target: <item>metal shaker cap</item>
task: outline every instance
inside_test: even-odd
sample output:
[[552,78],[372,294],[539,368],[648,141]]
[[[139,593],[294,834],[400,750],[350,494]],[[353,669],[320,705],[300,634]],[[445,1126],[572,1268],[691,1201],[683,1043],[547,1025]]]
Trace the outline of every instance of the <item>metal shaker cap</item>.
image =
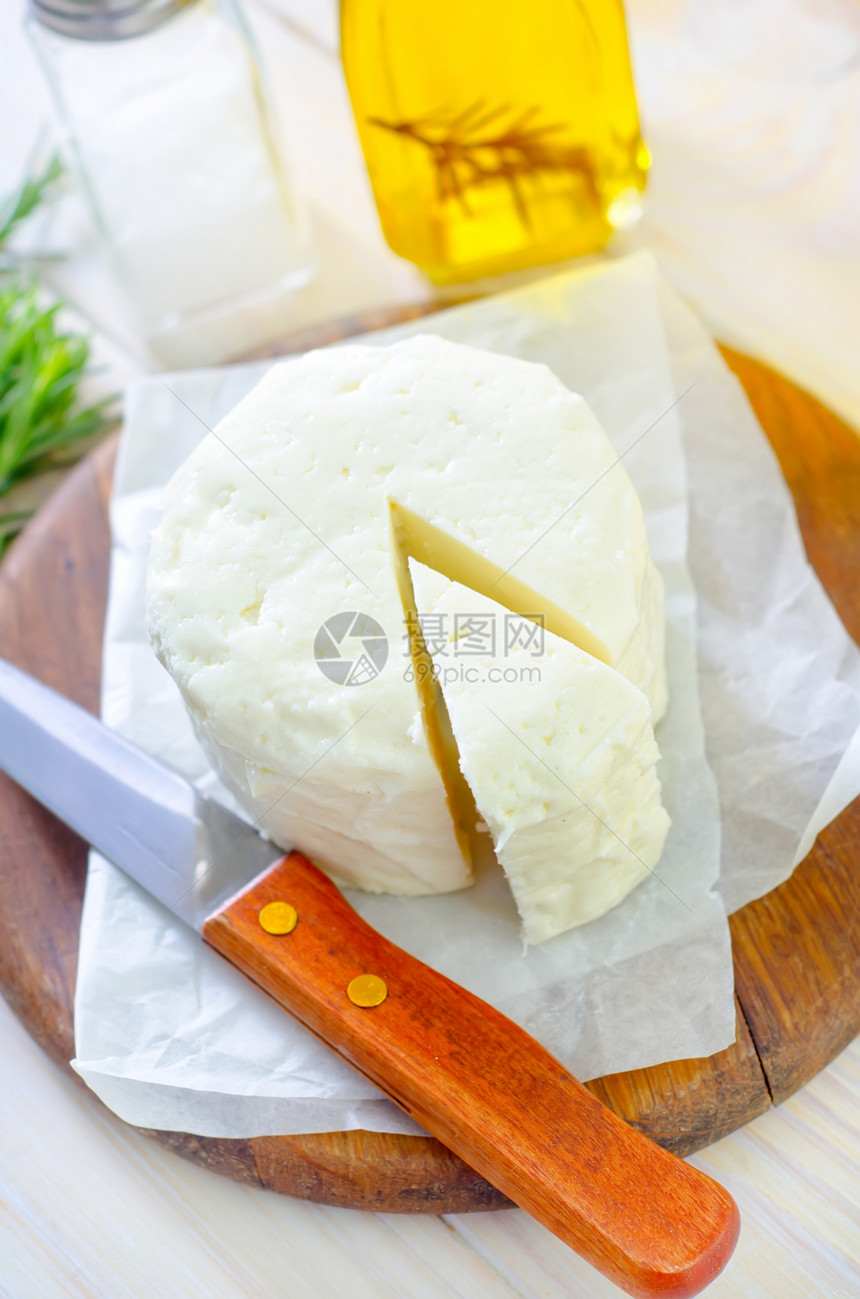
[[82,40],[95,41],[121,40],[141,35],[154,29],[195,0],[29,0],[28,7],[30,15],[43,26],[63,35]]

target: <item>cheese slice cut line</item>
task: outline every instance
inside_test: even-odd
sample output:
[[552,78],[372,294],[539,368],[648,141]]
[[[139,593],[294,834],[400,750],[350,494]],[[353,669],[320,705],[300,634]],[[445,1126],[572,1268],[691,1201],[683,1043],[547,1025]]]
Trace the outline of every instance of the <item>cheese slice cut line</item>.
[[[500,699],[487,703],[487,667],[498,662],[496,651],[470,659],[476,666],[475,684],[438,678],[455,744],[459,735],[459,762],[478,809],[490,830],[497,859],[506,874],[522,918],[527,943],[539,943],[604,914],[653,872],[659,861],[670,822],[661,802],[656,766],[659,758],[646,697],[620,674],[574,647],[548,635],[533,713],[525,727],[520,700],[499,686]],[[493,599],[413,560],[408,567],[425,613],[452,613],[474,594],[483,614],[497,618]],[[545,756],[529,743],[528,726],[538,735],[552,714],[541,709],[540,702],[553,704],[561,729],[544,737]],[[563,755],[574,762],[562,775],[557,762]],[[547,700],[540,700],[544,673],[551,691]],[[524,650],[505,661],[529,662]],[[501,703],[518,704],[509,718]],[[549,860],[557,861],[558,869],[546,874]],[[619,766],[612,760],[615,754],[623,756]]]
[[447,579],[494,601],[510,612],[532,621],[539,615],[545,628],[589,655],[610,666],[610,657],[606,646],[568,612],[401,503],[390,498],[391,552],[409,644],[421,717],[430,752],[443,783],[454,832],[468,870],[472,868],[476,848],[474,840],[478,824],[484,822],[464,773],[445,698],[434,671],[434,662],[424,640],[409,564],[410,558],[426,565]]
[[510,612],[534,622],[536,615],[543,615],[545,629],[609,666],[614,666],[607,647],[568,611],[549,600],[514,576],[400,503],[392,500],[390,504],[394,537],[398,546],[408,556],[434,570],[446,578],[493,600]]
[[480,819],[472,792],[461,770],[460,757],[447,708],[422,631],[409,564],[409,555],[395,506],[391,502],[391,555],[402,606],[421,718],[429,749],[442,781],[455,835],[467,869],[471,872],[475,853],[474,837],[477,823]]

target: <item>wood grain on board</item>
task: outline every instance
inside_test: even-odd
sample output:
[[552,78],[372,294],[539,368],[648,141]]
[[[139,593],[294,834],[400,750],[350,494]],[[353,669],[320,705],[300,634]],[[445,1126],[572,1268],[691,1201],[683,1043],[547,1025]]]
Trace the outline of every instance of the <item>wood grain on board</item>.
[[[860,904],[856,865],[860,856],[860,799],[823,832],[813,850],[789,881],[732,917],[739,1031],[735,1044],[709,1059],[676,1062],[594,1080],[587,1089],[632,1125],[680,1155],[702,1148],[754,1118],[817,1074],[860,1029]],[[112,439],[76,468],[11,549],[0,570],[0,653],[93,711],[97,709],[109,552],[107,506],[115,447]],[[229,1140],[150,1131],[149,1136],[182,1156],[231,1178],[320,1202],[390,1212],[453,1212],[501,1207],[510,1201],[436,1139],[360,1132]],[[74,1053],[72,1009],[86,854],[85,845],[5,778],[0,775],[0,988],[26,1026],[55,1062],[79,1082],[67,1064]],[[841,420],[788,380],[745,356],[723,350],[743,384],[779,458],[796,501],[807,552],[849,630],[860,639],[860,440]],[[278,352],[303,350],[421,313],[405,309],[351,318],[286,341]]]

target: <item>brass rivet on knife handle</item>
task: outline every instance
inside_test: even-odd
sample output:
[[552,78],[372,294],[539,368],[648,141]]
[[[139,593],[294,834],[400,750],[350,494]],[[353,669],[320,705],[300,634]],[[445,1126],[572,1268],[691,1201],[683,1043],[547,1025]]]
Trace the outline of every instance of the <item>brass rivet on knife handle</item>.
[[273,901],[264,906],[259,913],[259,923],[265,932],[277,936],[289,934],[295,928],[298,921],[298,914],[294,906],[284,901]]
[[351,980],[347,988],[347,994],[351,1002],[358,1007],[371,1008],[380,1005],[387,997],[388,989],[384,979],[371,973],[357,976]]

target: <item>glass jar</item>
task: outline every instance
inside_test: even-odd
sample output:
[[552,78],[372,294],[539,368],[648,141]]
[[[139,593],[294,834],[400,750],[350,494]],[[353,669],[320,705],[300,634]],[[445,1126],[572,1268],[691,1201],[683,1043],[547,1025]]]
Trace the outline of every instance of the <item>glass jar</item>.
[[640,132],[623,9],[618,0],[341,0],[342,49],[346,78],[383,230],[391,248],[441,284],[478,278],[598,250],[616,227],[637,216],[649,159]]
[[28,27],[54,96],[65,148],[118,273],[135,306],[144,336],[160,361],[176,365],[201,364],[238,354],[282,333],[289,294],[313,274],[304,219],[292,193],[268,105],[260,65],[238,6],[227,0],[30,0]]

